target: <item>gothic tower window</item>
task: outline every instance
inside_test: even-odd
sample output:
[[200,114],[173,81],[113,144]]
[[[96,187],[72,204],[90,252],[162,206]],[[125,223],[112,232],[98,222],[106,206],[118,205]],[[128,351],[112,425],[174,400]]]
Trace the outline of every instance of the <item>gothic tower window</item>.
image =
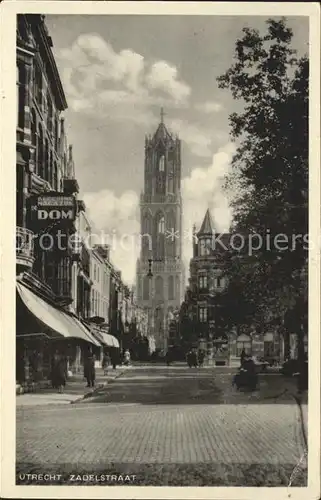
[[157,276],[155,280],[155,299],[158,301],[162,301],[164,298],[164,284],[163,279],[161,276]]
[[150,278],[146,276],[145,276],[143,280],[143,300],[149,300],[150,296]]
[[142,253],[144,257],[147,257],[152,249],[152,215],[148,212],[143,214],[142,227],[142,242],[141,240],[142,248]]
[[174,278],[173,276],[169,276],[168,281],[168,298],[169,300],[173,300],[174,298]]
[[155,240],[154,247],[154,255],[155,255],[157,259],[163,259],[165,255],[165,219],[163,213],[158,213],[155,218],[155,231],[154,242]]
[[166,248],[167,256],[173,258],[175,257],[175,253],[176,227],[175,214],[173,210],[171,210],[171,211],[167,213],[167,221],[166,228],[167,226]]
[[165,194],[166,190],[166,186],[165,165],[165,159],[164,155],[161,155],[158,160],[157,172],[156,179],[156,193],[159,194]]
[[158,233],[160,234],[164,234],[165,230],[165,220],[163,215],[159,220],[158,223]]
[[161,155],[160,159],[159,160],[159,172],[165,172],[165,159],[164,155]]

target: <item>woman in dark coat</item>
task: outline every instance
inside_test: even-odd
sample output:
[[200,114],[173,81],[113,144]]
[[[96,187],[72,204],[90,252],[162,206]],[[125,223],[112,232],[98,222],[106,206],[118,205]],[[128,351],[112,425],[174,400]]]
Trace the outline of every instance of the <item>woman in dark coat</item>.
[[84,375],[87,381],[87,387],[94,387],[95,383],[95,357],[90,349],[84,368]]
[[58,389],[58,393],[63,393],[64,388],[66,384],[67,374],[67,361],[65,357],[57,352],[54,355],[52,363],[52,384],[53,388]]

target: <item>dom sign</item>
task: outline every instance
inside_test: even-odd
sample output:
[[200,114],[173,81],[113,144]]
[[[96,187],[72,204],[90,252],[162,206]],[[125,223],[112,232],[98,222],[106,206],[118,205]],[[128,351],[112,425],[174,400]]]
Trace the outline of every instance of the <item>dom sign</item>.
[[67,210],[69,211],[63,210],[51,210],[49,211],[41,209],[42,210],[38,210],[38,220],[43,220],[48,219],[52,220],[65,219],[73,220],[74,219],[73,214],[73,210]]
[[31,200],[31,218],[34,226],[35,225],[42,228],[50,225],[54,222],[71,222],[75,220],[76,214],[76,204],[74,196],[66,196],[61,193],[49,193],[47,194],[36,197]]

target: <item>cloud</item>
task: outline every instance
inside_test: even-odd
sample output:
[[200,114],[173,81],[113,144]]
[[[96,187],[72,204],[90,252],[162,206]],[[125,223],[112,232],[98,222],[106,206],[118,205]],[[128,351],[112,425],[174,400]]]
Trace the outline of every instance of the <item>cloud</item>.
[[185,101],[189,96],[191,92],[190,87],[186,84],[178,80],[178,72],[176,67],[169,64],[165,61],[158,61],[152,65],[149,73],[146,78],[146,80],[150,88],[155,89],[159,89],[171,95],[176,102]]
[[132,117],[142,123],[152,123],[148,105],[161,105],[174,107],[186,105],[191,92],[190,87],[180,79],[177,68],[166,61],[146,61],[144,57],[128,48],[117,53],[110,44],[100,36],[96,34],[89,33],[80,35],[69,48],[62,49],[57,55],[57,61],[62,68],[62,78],[68,99],[69,106],[74,112],[100,113],[104,112],[110,116],[110,111],[113,107],[112,115],[113,119],[123,119],[124,114],[122,106],[130,106],[135,108],[135,114],[129,113],[128,120]]
[[140,248],[140,240],[139,235],[140,231],[139,218],[139,199],[136,193],[132,191],[126,191],[121,196],[117,196],[111,191],[106,189],[93,193],[85,193],[83,198],[87,206],[89,218],[92,222],[93,239],[92,243],[105,243],[110,245],[111,251],[111,259],[117,268],[122,271],[122,276],[125,282],[129,284],[133,284],[135,280],[136,261],[139,256]]
[[[194,224],[199,228],[205,215],[207,209],[210,209],[213,219],[216,232],[228,231],[232,220],[232,213],[230,207],[229,198],[233,193],[226,194],[222,189],[225,175],[229,172],[232,158],[235,151],[235,146],[231,143],[227,143],[224,147],[219,149],[213,156],[210,165],[206,168],[197,167],[193,169],[190,175],[182,180],[183,218],[183,230],[189,232]],[[192,256],[192,244],[183,245],[184,251],[184,259],[187,264]]]
[[207,102],[197,104],[195,107],[197,110],[208,114],[215,113],[220,111],[223,109],[223,105],[217,102],[213,101],[205,101]]
[[209,130],[190,123],[185,120],[176,119],[169,122],[171,130],[179,135],[180,138],[187,143],[190,148],[191,152],[197,156],[204,157],[208,157],[212,155],[212,151],[211,147],[212,141],[212,134]]

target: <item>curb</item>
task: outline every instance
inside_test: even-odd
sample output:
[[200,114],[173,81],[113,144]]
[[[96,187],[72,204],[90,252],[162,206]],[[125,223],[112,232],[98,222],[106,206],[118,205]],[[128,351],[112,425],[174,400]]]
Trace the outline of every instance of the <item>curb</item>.
[[102,392],[104,392],[104,389],[113,382],[124,374],[125,370],[123,370],[112,379],[102,384],[96,388],[91,392],[89,392],[80,397],[75,400],[69,402],[71,403],[68,404],[73,404],[78,403],[95,396]]
[[304,420],[303,412],[302,407],[302,402],[300,397],[296,395],[292,394],[293,398],[295,401],[297,405],[299,412],[301,427],[301,429],[306,449],[308,445],[307,436],[307,432]]

